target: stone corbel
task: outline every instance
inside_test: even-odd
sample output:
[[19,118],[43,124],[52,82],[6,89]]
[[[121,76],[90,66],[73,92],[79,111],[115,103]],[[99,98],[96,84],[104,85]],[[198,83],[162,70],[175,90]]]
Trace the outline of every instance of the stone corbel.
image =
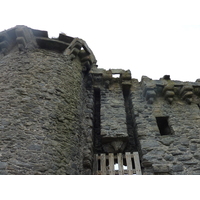
[[130,70],[126,70],[128,71],[123,71],[121,75],[123,81],[124,80],[131,80],[131,74]]
[[144,96],[148,104],[153,104],[154,101],[156,97],[156,93],[154,89],[155,88],[146,87],[148,88],[145,88],[144,92]]
[[112,76],[112,71],[110,70],[106,70],[108,71],[104,71],[103,74],[103,79],[105,88],[109,88],[111,82]]
[[97,62],[94,56],[94,55],[86,43],[86,42],[81,39],[77,38],[74,38],[73,40],[64,52],[63,54],[66,55],[70,56],[71,60],[72,60],[77,56],[79,57],[83,67],[82,71],[84,71],[85,72],[90,70],[96,63]]
[[67,48],[64,52],[63,54],[71,57],[70,58],[72,61],[79,53],[81,49],[82,45],[79,41],[78,37],[77,39],[76,37]]
[[193,93],[193,89],[192,85],[188,84],[187,85],[183,85],[183,86],[180,91],[180,95],[181,99],[185,100],[188,104],[191,104],[192,100]]
[[16,26],[15,32],[16,34],[16,40],[18,47],[19,51],[23,51],[28,48],[34,48],[38,45],[36,45],[36,41],[34,36],[31,30],[31,29],[28,28],[24,26]]
[[165,86],[163,90],[163,94],[165,99],[171,104],[173,100],[175,94],[174,91],[174,85],[173,84],[169,84]]

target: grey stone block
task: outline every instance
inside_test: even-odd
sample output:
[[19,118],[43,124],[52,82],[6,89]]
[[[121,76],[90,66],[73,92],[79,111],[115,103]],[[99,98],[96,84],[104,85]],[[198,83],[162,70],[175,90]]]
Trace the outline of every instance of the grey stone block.
[[172,166],[172,171],[175,172],[179,172],[183,171],[183,164],[177,164]]
[[152,165],[153,167],[154,173],[165,173],[169,172],[169,165],[165,164],[154,164]]
[[7,167],[7,163],[5,162],[0,162],[0,170],[5,169]]

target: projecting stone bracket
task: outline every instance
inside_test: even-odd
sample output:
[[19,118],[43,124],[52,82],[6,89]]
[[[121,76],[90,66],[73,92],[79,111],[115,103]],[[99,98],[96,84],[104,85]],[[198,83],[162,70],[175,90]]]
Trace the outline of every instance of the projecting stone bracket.
[[83,68],[82,69],[83,72],[88,72],[94,65],[95,67],[97,61],[93,53],[84,40],[77,38],[73,38],[62,33],[60,34],[58,38],[56,38],[52,39],[48,38],[48,32],[46,31],[35,30],[27,27],[25,26],[19,25],[15,27],[5,31],[0,34],[0,52],[4,55],[9,51],[15,46],[17,46],[19,50],[20,51],[24,51],[28,49],[41,48],[43,48],[49,50],[54,50],[63,53],[64,55],[68,55],[71,60],[78,56],[81,62]]
[[163,94],[165,99],[171,104],[173,101],[173,99],[175,95],[174,89],[174,85],[173,84],[170,84],[166,85],[163,89]]
[[28,27],[22,26],[16,26],[15,30],[16,36],[16,40],[18,47],[19,51],[24,51],[26,49],[32,49],[36,47],[37,47],[36,41],[34,36],[32,32]]
[[13,47],[17,45],[18,49],[21,51],[23,51],[27,49],[32,49],[38,46],[37,45],[35,38],[35,37],[33,34],[32,29],[29,28],[25,26],[19,25],[15,27],[5,31],[1,33],[0,38],[0,52],[4,54],[4,55],[10,51]]
[[144,94],[145,100],[146,100],[148,104],[152,104],[154,101],[156,97],[156,92],[155,94],[154,88],[147,88],[144,90]]
[[95,57],[93,53],[84,40],[78,38],[74,38],[72,42],[70,44],[65,50],[63,54],[66,55],[70,56],[71,60],[78,56],[82,64],[83,69],[81,70],[85,72],[90,70],[93,66],[96,66],[96,62],[97,62]]
[[193,93],[193,89],[192,85],[189,84],[187,85],[182,86],[181,90],[180,91],[180,96],[182,100],[184,100],[189,104],[191,104],[192,100]]

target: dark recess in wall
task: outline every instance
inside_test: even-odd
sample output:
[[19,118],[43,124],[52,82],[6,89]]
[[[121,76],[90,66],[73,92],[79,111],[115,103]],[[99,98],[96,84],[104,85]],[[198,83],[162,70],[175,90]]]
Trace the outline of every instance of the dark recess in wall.
[[169,126],[168,121],[169,117],[156,117],[157,124],[161,135],[171,135],[172,133]]
[[101,109],[100,100],[100,89],[98,88],[94,88],[94,119],[93,126],[94,142],[94,148],[95,148],[94,152],[96,153],[100,153],[102,152],[101,137],[100,133],[101,129],[100,126],[101,128],[100,123],[101,123],[100,114],[100,107]]
[[137,144],[135,136],[134,123],[134,122],[131,110],[132,110],[132,103],[130,97],[130,87],[128,86],[123,86],[122,90],[123,90],[124,101],[126,114],[127,130],[127,132],[129,136],[128,144],[125,150],[125,151],[130,152],[138,151],[137,150]]

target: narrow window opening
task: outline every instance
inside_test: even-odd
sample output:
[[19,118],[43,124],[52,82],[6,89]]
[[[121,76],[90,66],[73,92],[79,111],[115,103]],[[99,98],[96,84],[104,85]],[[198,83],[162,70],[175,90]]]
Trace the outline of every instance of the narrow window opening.
[[115,78],[120,78],[120,74],[112,74],[112,77]]
[[197,105],[200,110],[200,104],[197,104]]
[[169,117],[156,117],[157,124],[161,135],[171,135],[172,133],[170,128],[168,122]]
[[101,132],[100,125],[101,121],[100,116],[100,106],[101,108],[100,101],[101,101],[100,90],[99,88],[95,88],[94,91],[94,115],[93,126],[94,142],[95,149],[96,153],[101,152],[101,145],[100,130]]

